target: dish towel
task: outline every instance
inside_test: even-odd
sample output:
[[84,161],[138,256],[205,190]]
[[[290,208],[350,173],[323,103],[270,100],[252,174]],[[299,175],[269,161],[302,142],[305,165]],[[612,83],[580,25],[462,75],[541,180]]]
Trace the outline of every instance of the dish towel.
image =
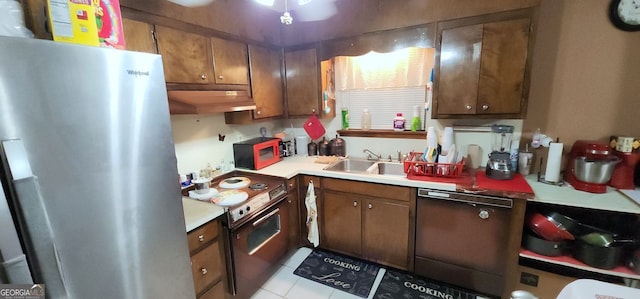
[[309,184],[305,200],[305,204],[307,209],[307,218],[306,225],[308,229],[308,234],[307,238],[316,248],[319,244],[319,236],[317,220],[317,211],[316,198],[314,188],[313,181],[310,181]]

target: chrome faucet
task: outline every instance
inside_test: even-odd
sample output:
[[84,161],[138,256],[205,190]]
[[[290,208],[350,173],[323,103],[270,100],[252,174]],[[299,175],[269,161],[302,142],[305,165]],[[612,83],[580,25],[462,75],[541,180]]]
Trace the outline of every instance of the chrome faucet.
[[363,152],[368,154],[367,156],[367,160],[373,160],[377,161],[381,159],[382,157],[381,155],[377,155],[370,150],[368,149],[364,149]]

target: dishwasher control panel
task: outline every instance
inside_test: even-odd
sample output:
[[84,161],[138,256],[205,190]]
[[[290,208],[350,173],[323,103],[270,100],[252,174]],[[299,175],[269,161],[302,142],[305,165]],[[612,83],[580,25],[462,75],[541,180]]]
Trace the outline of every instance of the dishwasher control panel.
[[476,194],[471,194],[456,192],[445,191],[429,189],[419,188],[418,191],[418,198],[428,198],[448,200],[455,201],[464,202],[472,204],[477,204],[501,207],[506,208],[513,208],[513,200],[509,198]]

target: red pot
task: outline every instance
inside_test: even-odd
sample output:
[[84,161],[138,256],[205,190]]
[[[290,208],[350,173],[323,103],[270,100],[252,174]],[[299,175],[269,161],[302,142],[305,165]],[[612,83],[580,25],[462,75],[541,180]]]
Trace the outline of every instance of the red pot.
[[552,218],[548,217],[536,212],[529,214],[528,221],[528,227],[538,235],[543,238],[550,241],[573,240],[575,239],[572,233],[571,233],[560,223],[556,221]]

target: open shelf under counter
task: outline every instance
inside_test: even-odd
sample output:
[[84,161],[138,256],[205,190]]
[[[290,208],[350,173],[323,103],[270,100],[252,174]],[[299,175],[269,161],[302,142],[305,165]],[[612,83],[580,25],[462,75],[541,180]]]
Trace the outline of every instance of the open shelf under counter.
[[527,181],[534,191],[536,197],[530,201],[535,202],[552,204],[609,211],[628,213],[635,214],[640,214],[640,205],[615,189],[613,188],[608,188],[607,192],[602,194],[592,193],[576,190],[567,183],[565,183],[561,186],[552,185],[540,182],[539,183],[536,174],[526,176]]
[[640,280],[640,274],[637,274],[628,267],[621,265],[609,270],[592,267],[581,262],[569,255],[565,255],[554,257],[541,255],[525,249],[521,249],[519,255],[521,257],[535,260],[574,268],[607,275],[636,280]]

